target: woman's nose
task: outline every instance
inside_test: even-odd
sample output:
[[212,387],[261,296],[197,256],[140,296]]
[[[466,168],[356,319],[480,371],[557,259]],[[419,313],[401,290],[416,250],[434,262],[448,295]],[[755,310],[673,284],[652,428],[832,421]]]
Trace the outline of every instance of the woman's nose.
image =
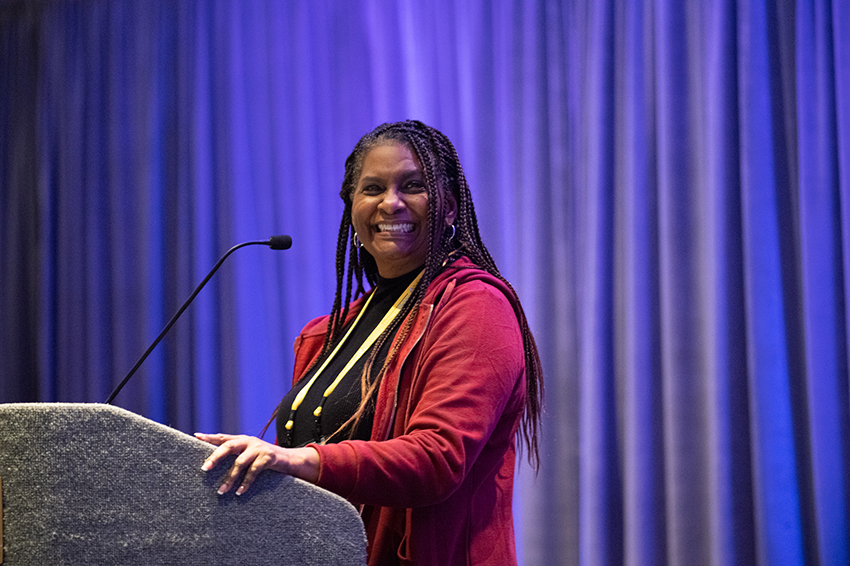
[[401,197],[402,196],[396,188],[391,187],[383,193],[383,198],[379,205],[384,211],[391,212],[397,211],[405,206],[404,202]]

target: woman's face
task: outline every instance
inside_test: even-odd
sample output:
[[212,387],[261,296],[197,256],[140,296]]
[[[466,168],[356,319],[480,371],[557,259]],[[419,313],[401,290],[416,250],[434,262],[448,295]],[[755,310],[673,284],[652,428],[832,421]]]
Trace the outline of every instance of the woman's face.
[[[403,275],[424,264],[428,253],[428,215],[429,199],[419,161],[410,149],[400,144],[390,143],[373,148],[365,156],[360,176],[352,196],[352,223],[358,237],[366,249],[375,259],[379,274],[386,279]],[[445,206],[447,225],[453,223],[456,207],[453,198],[448,198]]]

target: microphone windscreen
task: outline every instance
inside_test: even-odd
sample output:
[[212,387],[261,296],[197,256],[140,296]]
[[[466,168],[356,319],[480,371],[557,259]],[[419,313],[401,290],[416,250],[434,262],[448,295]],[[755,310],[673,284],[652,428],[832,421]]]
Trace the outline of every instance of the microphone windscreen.
[[278,235],[272,236],[269,240],[269,245],[271,249],[276,250],[282,250],[289,249],[292,244],[292,238],[288,235]]

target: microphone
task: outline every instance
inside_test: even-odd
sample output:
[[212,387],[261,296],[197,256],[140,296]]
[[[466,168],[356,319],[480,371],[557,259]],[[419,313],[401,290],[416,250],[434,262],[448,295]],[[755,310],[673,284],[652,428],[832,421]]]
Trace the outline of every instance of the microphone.
[[278,236],[273,236],[266,242],[255,242],[258,243],[265,244],[269,245],[271,249],[276,250],[285,250],[290,248],[292,244],[292,238],[288,235],[276,235]]
[[292,244],[292,238],[288,235],[276,235],[265,241],[249,241],[238,244],[230,248],[218,261],[212,269],[170,320],[161,332],[120,383],[112,392],[105,403],[110,404],[165,335],[223,263],[237,249],[251,245],[266,245],[275,250],[285,250],[290,248]]

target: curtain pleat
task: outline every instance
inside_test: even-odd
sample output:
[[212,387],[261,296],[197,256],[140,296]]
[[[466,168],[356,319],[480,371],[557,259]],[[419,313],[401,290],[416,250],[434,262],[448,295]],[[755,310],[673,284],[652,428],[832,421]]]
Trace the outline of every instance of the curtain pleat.
[[836,99],[836,76],[833,66],[836,39],[846,34],[832,27],[830,2],[816,2],[812,5],[798,4],[796,24],[798,46],[796,57],[799,85],[797,98],[801,271],[804,316],[802,322],[805,344],[806,384],[800,395],[808,402],[803,409],[809,418],[799,435],[808,452],[805,492],[808,500],[804,513],[808,516],[807,534],[817,545],[817,552],[822,563],[850,563],[848,548],[848,477],[850,462],[850,420],[848,416],[847,317],[844,289],[846,280],[843,258],[841,199],[839,177]]

